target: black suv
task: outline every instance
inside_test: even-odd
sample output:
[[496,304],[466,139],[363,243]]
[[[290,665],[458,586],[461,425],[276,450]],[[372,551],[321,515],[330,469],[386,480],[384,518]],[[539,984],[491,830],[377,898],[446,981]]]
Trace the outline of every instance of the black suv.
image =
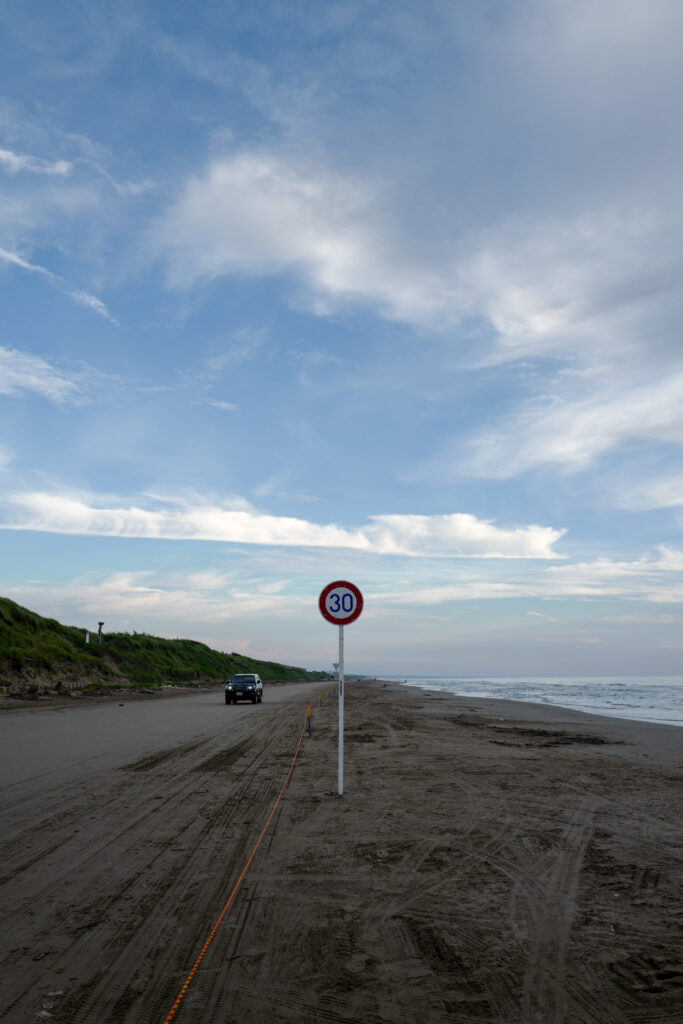
[[258,674],[254,673],[244,673],[234,675],[231,680],[225,683],[225,704],[235,704],[240,700],[249,700],[253,703],[261,703],[263,698],[263,689],[262,682]]

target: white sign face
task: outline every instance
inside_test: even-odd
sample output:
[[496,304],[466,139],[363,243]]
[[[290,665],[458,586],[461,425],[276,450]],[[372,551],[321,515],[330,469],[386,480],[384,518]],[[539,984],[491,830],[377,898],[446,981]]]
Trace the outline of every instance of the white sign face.
[[322,614],[329,622],[339,625],[347,625],[359,617],[363,608],[363,601],[362,594],[356,586],[346,581],[337,581],[324,588],[319,599],[319,608]]

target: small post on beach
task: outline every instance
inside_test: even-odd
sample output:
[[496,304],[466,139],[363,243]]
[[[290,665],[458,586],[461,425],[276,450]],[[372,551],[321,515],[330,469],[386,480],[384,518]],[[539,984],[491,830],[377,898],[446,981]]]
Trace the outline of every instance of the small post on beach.
[[310,704],[311,703],[307,702],[307,710],[306,714],[308,733],[309,739],[311,736],[311,709]]

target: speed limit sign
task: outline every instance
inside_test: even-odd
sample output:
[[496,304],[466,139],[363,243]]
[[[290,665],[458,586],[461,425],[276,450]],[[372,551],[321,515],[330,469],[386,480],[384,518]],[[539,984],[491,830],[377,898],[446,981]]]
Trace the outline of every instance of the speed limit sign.
[[344,627],[358,619],[363,609],[363,597],[358,587],[348,581],[338,580],[327,585],[320,594],[318,603],[320,612],[327,621],[339,627],[338,685],[339,711],[338,754],[338,794],[343,796],[343,737],[344,715]]
[[342,580],[328,584],[321,593],[319,599],[319,608],[323,617],[333,624],[340,626],[348,625],[356,620],[360,615],[363,609],[363,598],[361,592],[354,584]]

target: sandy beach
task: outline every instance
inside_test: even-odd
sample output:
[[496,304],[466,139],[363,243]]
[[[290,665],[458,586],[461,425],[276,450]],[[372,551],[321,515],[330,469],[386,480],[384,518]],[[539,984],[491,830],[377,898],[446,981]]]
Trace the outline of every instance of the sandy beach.
[[[186,725],[174,724],[173,743],[148,738],[143,757],[119,743],[119,755],[73,757],[3,786],[2,901],[0,1016],[5,1024],[42,1020],[65,1024],[162,1024],[270,812],[297,746],[307,699],[313,704],[312,737],[305,737],[291,780],[269,830],[174,1019],[183,1024],[221,1024],[230,1020],[278,1022],[477,1022],[481,1024],[671,1024],[683,1020],[682,841],[683,732],[675,727],[616,720],[553,708],[424,692],[379,682],[348,682],[346,695],[345,794],[337,797],[337,700],[314,684],[267,688],[263,705],[225,708],[220,689],[164,703],[182,710]],[[50,707],[0,713],[0,729],[39,739],[39,727],[61,730],[76,708]],[[161,703],[152,701],[77,711],[95,726],[101,715],[132,714],[149,705],[159,717]]]

